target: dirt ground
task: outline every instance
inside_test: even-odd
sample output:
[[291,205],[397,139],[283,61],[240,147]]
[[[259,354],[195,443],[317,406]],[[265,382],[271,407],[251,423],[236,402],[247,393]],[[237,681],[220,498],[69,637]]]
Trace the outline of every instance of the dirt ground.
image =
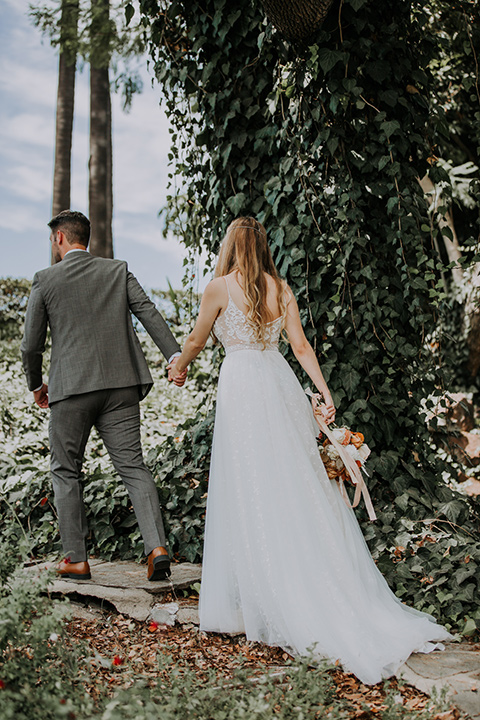
[[[180,664],[194,670],[201,677],[208,670],[215,669],[218,676],[229,677],[235,669],[241,665],[251,668],[252,675],[264,673],[269,670],[280,670],[290,658],[284,650],[246,641],[244,636],[232,636],[200,633],[194,625],[173,626],[143,623],[122,616],[113,611],[104,611],[91,618],[75,617],[68,621],[67,634],[73,644],[82,640],[89,648],[84,660],[95,671],[89,673],[91,680],[87,684],[88,691],[94,699],[108,686],[112,691],[129,687],[139,675],[154,682],[159,676],[157,655],[162,652],[171,657],[172,664]],[[355,676],[345,673],[338,667],[329,671],[335,684],[338,697],[346,700],[350,711],[350,717],[358,719],[375,717],[381,709],[385,694],[382,682],[374,686],[365,686]],[[412,687],[392,678],[391,684],[403,705],[410,710],[417,711],[424,709],[430,698]],[[436,720],[458,720],[462,715],[452,706],[448,711],[438,714]]]

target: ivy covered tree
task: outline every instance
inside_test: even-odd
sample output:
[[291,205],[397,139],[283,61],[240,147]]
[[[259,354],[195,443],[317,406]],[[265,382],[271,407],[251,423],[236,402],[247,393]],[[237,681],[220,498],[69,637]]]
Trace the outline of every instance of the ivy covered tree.
[[[455,494],[442,477],[447,469],[431,445],[422,408],[425,398],[442,390],[442,369],[432,355],[429,339],[436,328],[445,293],[439,282],[446,269],[437,249],[427,201],[419,181],[428,175],[434,184],[445,175],[436,162],[439,134],[448,132],[442,107],[438,104],[431,63],[438,50],[438,27],[433,26],[430,10],[421,2],[376,3],[370,0],[344,0],[333,2],[321,25],[303,41],[290,42],[269,22],[259,2],[241,0],[233,6],[225,0],[204,0],[200,3],[139,0],[156,74],[165,91],[167,109],[172,125],[172,177],[180,178],[181,197],[172,196],[172,218],[182,213],[186,245],[196,236],[204,249],[215,253],[229,222],[237,215],[255,215],[266,227],[278,270],[287,279],[298,300],[306,333],[316,350],[339,410],[339,420],[364,432],[372,451],[370,484],[381,521],[365,529],[374,554],[400,596],[407,596],[424,575],[427,583],[446,583],[444,552],[460,525],[478,530],[478,518],[470,501]],[[480,622],[480,615],[462,619],[465,603],[480,587],[474,583],[456,590],[459,601],[449,616],[458,622]],[[456,11],[466,15],[469,29],[473,26],[473,5],[466,0],[459,0]],[[195,432],[187,434],[182,452],[195,454]],[[434,551],[424,547],[426,534],[437,532]],[[480,546],[473,544],[470,557],[480,561]],[[418,606],[427,607],[426,593],[415,598]],[[467,576],[458,574],[458,584],[475,575],[474,566]],[[470,75],[476,75],[472,54],[468,55]],[[450,3],[437,2],[445,10]]]

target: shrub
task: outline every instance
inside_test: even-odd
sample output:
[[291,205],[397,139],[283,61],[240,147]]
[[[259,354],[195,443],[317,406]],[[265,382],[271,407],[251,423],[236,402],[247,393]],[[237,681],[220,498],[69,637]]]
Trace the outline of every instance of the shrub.
[[[102,715],[102,720],[156,720],[160,717],[164,720],[173,720],[179,717],[200,720],[237,720],[242,717],[247,720],[275,718],[286,720],[295,717],[311,720],[318,718],[328,718],[332,720],[347,720],[352,714],[347,702],[339,697],[336,686],[324,663],[311,669],[308,659],[296,660],[288,664],[284,671],[267,673],[255,678],[247,668],[241,667],[235,670],[231,678],[219,678],[214,670],[199,674],[197,669],[181,663],[172,668],[169,656],[160,656],[159,679],[153,688],[142,687],[138,683],[131,688],[119,692],[107,703]],[[434,717],[442,707],[438,702],[431,701],[423,711],[411,710],[403,706],[401,698],[387,682],[386,700],[375,711],[375,716],[380,720],[427,720]],[[371,710],[365,703],[365,717],[369,717]]]
[[23,325],[31,282],[25,279],[0,278],[0,340],[8,340],[21,338],[23,331]]
[[77,662],[77,654],[72,647],[67,646],[63,621],[68,611],[68,603],[64,601],[53,601],[46,592],[53,575],[49,571],[43,570],[26,573],[22,569],[26,549],[24,543],[16,554],[11,545],[2,540],[0,544],[0,696],[2,720],[55,720],[59,718],[73,718],[76,713],[86,714],[91,704],[84,690]]

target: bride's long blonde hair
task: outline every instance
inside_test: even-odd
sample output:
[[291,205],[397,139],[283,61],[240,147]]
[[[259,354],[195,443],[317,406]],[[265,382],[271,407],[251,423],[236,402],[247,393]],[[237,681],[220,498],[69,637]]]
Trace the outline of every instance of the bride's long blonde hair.
[[265,346],[266,325],[275,319],[267,305],[267,283],[264,272],[268,274],[275,280],[277,291],[277,301],[281,316],[285,317],[286,302],[285,293],[285,285],[278,274],[267,243],[267,234],[262,224],[252,217],[238,217],[231,223],[222,242],[215,271],[215,277],[224,276],[235,270],[239,271],[247,309],[246,317],[254,331],[255,339]]

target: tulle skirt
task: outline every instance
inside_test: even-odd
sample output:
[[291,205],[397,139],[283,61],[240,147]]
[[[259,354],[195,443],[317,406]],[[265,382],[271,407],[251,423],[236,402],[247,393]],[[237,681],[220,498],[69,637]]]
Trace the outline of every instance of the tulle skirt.
[[364,683],[373,684],[393,674],[413,651],[428,652],[436,647],[432,642],[449,639],[449,633],[429,616],[406,606],[395,597],[373,561],[353,511],[346,506],[334,481],[328,478],[316,445],[317,428],[308,399],[287,362],[279,352],[244,349],[228,353],[220,373],[207,507],[203,570],[200,598],[200,629],[227,633],[244,632],[248,639],[283,647],[291,653],[338,660]]

